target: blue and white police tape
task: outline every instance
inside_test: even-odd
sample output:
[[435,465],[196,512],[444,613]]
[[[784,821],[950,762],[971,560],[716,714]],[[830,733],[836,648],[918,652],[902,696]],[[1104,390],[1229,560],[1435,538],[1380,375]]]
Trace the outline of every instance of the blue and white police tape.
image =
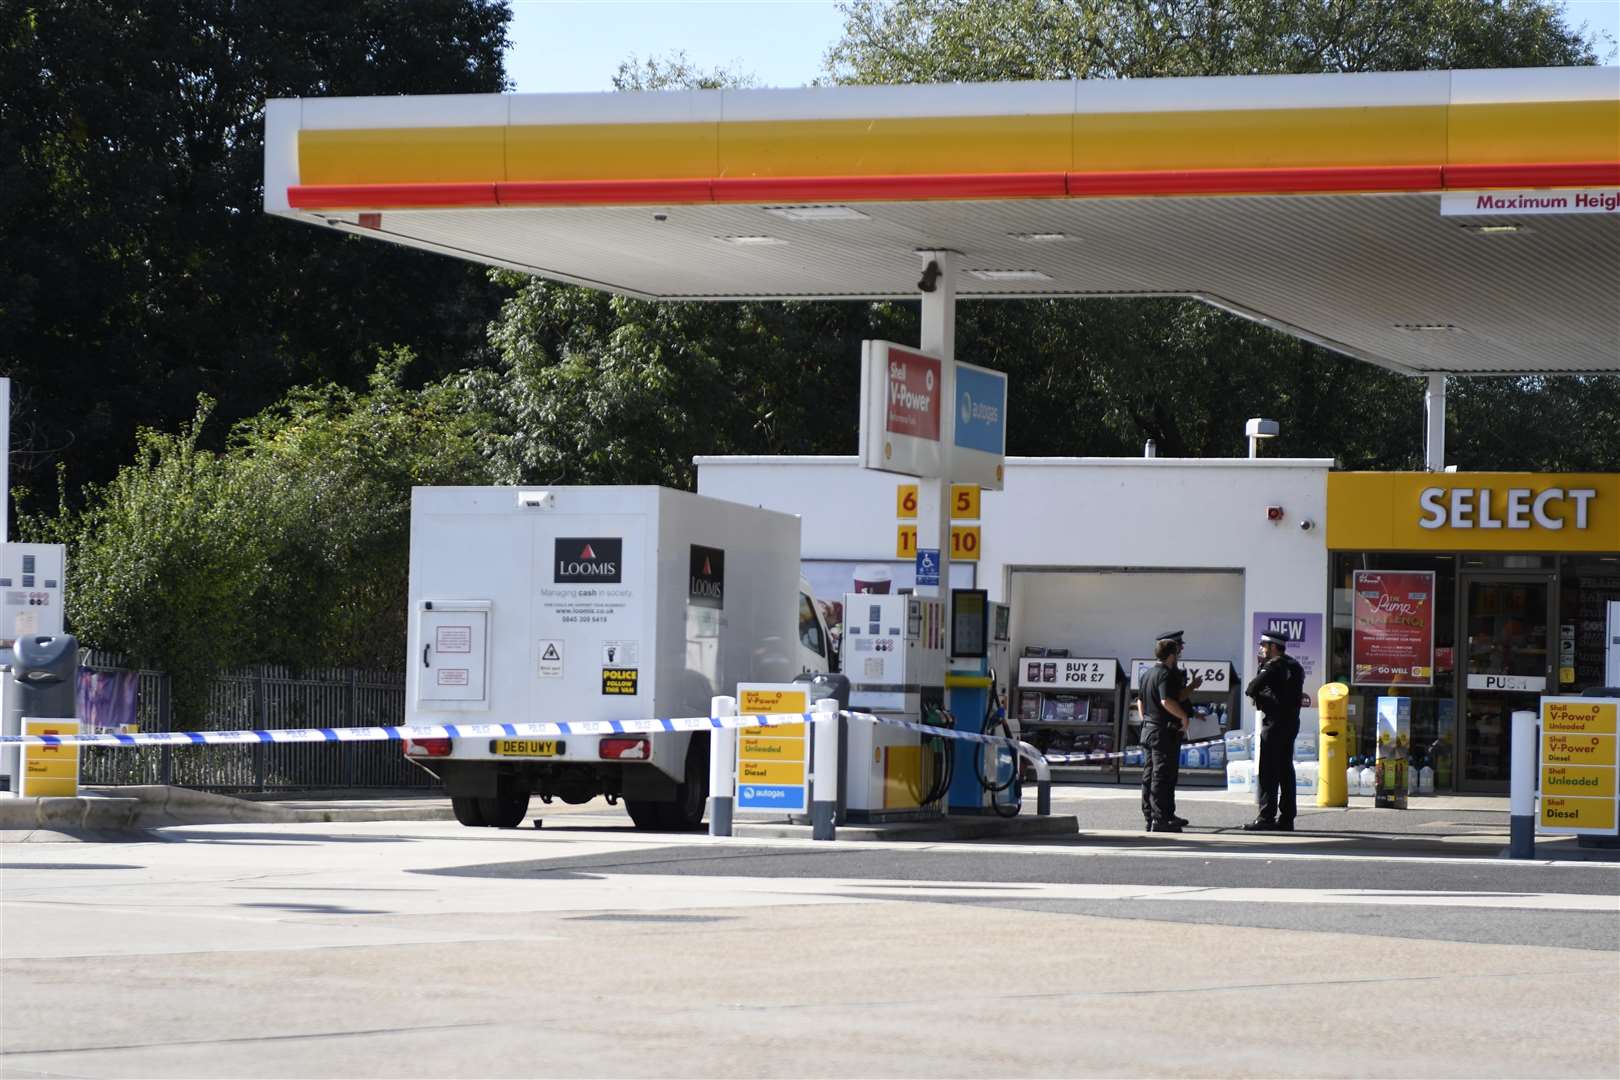
[[[13,744],[115,747],[286,744],[393,741],[452,738],[523,738],[580,735],[650,734],[717,729],[781,726],[816,720],[816,712],[705,717],[656,718],[639,720],[436,725],[125,733],[98,732],[67,735],[0,735],[0,745]],[[847,712],[843,715],[941,737],[1017,747],[1020,739],[961,730],[862,712]],[[1114,760],[1127,756],[1125,751],[1043,755],[1050,765]],[[1229,736],[1183,744],[1192,747],[1223,743]],[[1254,737],[1247,732],[1237,737],[1247,741]]]
[[128,734],[103,732],[68,735],[26,735],[0,736],[0,744],[26,744],[50,746],[100,746],[123,747],[397,741],[423,739],[509,737],[550,737],[576,735],[647,734],[715,729],[779,726],[814,720],[817,713],[661,718],[643,720],[434,725],[213,731],[149,732]]
[[[850,712],[843,715],[873,721],[942,737],[966,740],[986,744],[1005,744],[1016,747],[1026,740],[965,731],[866,713]],[[1141,750],[1142,746],[1134,744],[1125,751],[1090,752],[1075,754],[1042,754],[1047,763],[1060,765],[1106,761],[1125,758],[1130,749]],[[1183,743],[1182,748],[1223,744],[1232,740],[1251,741],[1254,736],[1250,733],[1231,732],[1213,738]]]

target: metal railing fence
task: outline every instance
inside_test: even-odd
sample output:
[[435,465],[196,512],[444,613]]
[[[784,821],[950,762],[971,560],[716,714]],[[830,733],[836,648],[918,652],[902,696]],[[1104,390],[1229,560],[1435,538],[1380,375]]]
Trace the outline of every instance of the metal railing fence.
[[[133,748],[83,747],[81,761],[81,782],[86,785],[164,784],[222,792],[368,788],[429,788],[437,785],[431,776],[405,760],[397,743],[328,743]],[[402,673],[338,669],[292,671],[284,667],[263,665],[219,674],[209,684],[205,714],[194,730],[220,730],[398,725],[404,723],[404,677]],[[165,672],[126,668],[117,657],[88,650],[82,666],[99,671],[134,671],[138,680],[136,716],[141,731],[173,731],[169,678]]]

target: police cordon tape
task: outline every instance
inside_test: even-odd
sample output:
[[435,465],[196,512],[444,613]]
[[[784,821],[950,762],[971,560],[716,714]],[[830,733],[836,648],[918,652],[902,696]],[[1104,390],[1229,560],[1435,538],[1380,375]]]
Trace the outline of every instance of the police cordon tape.
[[119,747],[397,741],[430,739],[504,737],[515,738],[584,735],[649,734],[728,728],[778,726],[815,720],[817,713],[647,719],[630,721],[590,721],[505,724],[476,724],[212,731],[197,732],[89,733],[74,735],[30,735],[0,736],[0,744],[107,746]]
[[[847,712],[842,715],[861,718],[929,734],[984,743],[998,743],[1019,746],[1024,740],[1002,736],[994,736],[885,717],[869,713]],[[1133,744],[1122,751],[1081,753],[1077,754],[1041,754],[1047,763],[1058,765],[1097,762],[1126,758],[1130,750],[1144,750],[1140,744]],[[1219,744],[1224,745],[1232,735],[1242,742],[1252,741],[1254,737],[1251,733],[1224,733],[1219,737],[1183,743],[1178,749]]]
[[[113,747],[290,744],[394,741],[457,738],[516,738],[579,735],[651,734],[718,729],[781,726],[817,720],[817,712],[706,717],[659,718],[627,721],[595,721],[364,727],[124,733],[99,732],[70,735],[0,735],[0,745],[83,746]],[[1018,747],[1019,739],[960,730],[850,710],[842,715],[942,737]],[[1124,758],[1128,751],[1043,755],[1049,764],[1097,762]],[[1227,736],[1182,744],[1191,747],[1223,743]],[[1254,737],[1246,732],[1238,737],[1247,742]],[[38,722],[52,718],[27,718]]]

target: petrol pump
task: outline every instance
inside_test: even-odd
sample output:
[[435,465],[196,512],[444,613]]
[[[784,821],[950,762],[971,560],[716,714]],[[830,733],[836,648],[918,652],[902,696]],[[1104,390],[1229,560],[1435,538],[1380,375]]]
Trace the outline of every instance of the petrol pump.
[[[845,621],[842,666],[850,685],[850,710],[935,725],[948,724],[944,703],[947,628],[943,600],[912,595],[849,593],[844,596]],[[900,727],[857,719],[849,720],[843,741],[842,822],[874,822],[941,816],[949,782],[951,759],[948,740]]]
[[[1010,607],[988,601],[988,593],[981,589],[959,589],[951,591],[951,635],[949,668],[945,677],[948,706],[958,730],[1017,738],[1017,721],[1008,718],[1007,706],[1011,672]],[[985,744],[963,739],[952,740],[953,766],[949,795],[949,813],[1017,815],[1020,803],[1016,750],[1005,744]]]

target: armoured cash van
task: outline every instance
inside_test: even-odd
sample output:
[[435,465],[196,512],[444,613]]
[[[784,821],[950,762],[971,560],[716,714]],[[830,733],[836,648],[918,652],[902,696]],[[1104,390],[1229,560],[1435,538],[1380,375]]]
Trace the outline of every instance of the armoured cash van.
[[[712,696],[731,693],[739,681],[787,682],[802,671],[832,671],[829,634],[800,576],[800,525],[798,517],[660,487],[418,488],[413,491],[410,539],[407,724],[617,721],[709,715]],[[406,745],[406,756],[442,779],[463,825],[511,827],[523,821],[532,795],[579,804],[599,796],[622,801],[638,828],[689,829],[701,823],[707,798],[709,732],[413,740]]]

